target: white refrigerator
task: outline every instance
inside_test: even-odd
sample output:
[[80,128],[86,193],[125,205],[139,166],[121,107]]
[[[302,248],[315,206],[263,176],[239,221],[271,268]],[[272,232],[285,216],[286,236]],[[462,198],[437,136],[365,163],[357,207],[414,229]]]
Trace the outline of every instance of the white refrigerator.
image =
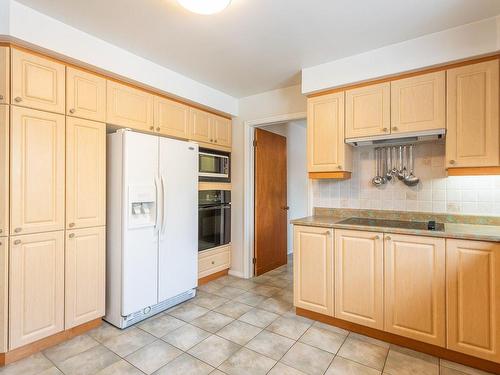
[[107,259],[106,314],[104,319],[117,327],[124,328],[188,299],[194,297],[197,284],[198,260],[198,144],[138,133],[127,130],[120,130],[107,136]]

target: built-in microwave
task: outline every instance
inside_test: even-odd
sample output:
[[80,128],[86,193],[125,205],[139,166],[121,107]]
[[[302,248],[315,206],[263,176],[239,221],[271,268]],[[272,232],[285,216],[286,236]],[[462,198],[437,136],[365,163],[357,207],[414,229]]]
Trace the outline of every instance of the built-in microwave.
[[200,148],[199,151],[199,180],[209,182],[230,182],[230,153],[219,151]]

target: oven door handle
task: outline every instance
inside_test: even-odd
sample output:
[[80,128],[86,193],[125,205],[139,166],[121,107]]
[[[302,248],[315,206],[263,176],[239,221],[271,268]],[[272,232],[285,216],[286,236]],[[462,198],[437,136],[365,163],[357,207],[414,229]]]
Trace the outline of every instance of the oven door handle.
[[199,211],[206,211],[211,210],[224,209],[225,207],[221,205],[215,205],[213,206],[207,206],[199,207]]

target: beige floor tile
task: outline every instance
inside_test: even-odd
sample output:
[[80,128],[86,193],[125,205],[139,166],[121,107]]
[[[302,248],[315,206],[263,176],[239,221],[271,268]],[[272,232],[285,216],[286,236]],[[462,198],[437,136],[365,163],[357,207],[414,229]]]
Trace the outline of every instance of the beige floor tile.
[[262,331],[262,329],[244,322],[236,320],[226,326],[217,332],[217,335],[224,338],[243,346],[246,344],[258,334]]
[[86,333],[97,341],[101,343],[109,339],[120,335],[126,332],[132,328],[130,328],[123,330],[116,327],[104,321],[100,326]]
[[293,305],[285,301],[275,298],[272,297],[265,300],[257,306],[259,308],[279,315],[283,314],[289,310],[292,306]]
[[278,315],[267,311],[255,308],[242,315],[239,320],[253,325],[261,328],[265,328],[279,317]]
[[124,357],[149,344],[154,341],[155,341],[155,337],[144,331],[135,327],[127,330],[124,334],[105,340],[102,344],[120,356]]
[[106,368],[116,362],[120,361],[120,358],[113,352],[101,345],[99,345],[66,360],[58,364],[58,368],[66,375],[85,375],[94,374]]
[[[445,373],[445,369],[451,369],[467,375],[492,375],[491,373],[469,367],[464,365],[449,361],[441,359],[440,362],[441,370],[441,374]],[[453,373],[449,372],[450,375]]]
[[0,375],[33,375],[38,374],[43,371],[50,369],[54,365],[41,353],[37,353],[31,356],[10,364],[0,369]]
[[389,349],[390,345],[389,343],[373,338],[363,335],[352,332],[350,332],[348,337],[355,339],[373,344],[384,348]]
[[206,375],[211,373],[214,368],[194,357],[186,353],[185,353],[180,356],[156,372],[155,375]]
[[267,285],[279,288],[284,288],[291,282],[281,277],[277,277],[268,281],[266,284]]
[[214,367],[218,367],[221,364],[234,353],[241,348],[239,345],[218,336],[212,335],[189,350],[188,353]]
[[312,323],[301,321],[297,319],[291,318],[287,318],[283,316],[277,319],[270,325],[266,329],[270,331],[284,336],[292,339],[297,340],[305,333]]
[[259,285],[251,290],[252,292],[253,293],[261,295],[267,297],[271,297],[282,289],[275,287],[267,285]]
[[211,335],[210,333],[198,327],[194,326],[190,324],[187,324],[169,333],[161,339],[167,342],[181,350],[186,351],[192,347],[205,339]]
[[99,345],[99,343],[88,335],[79,335],[69,340],[50,348],[43,351],[43,354],[50,360],[56,364],[61,362],[71,357],[81,353],[95,346]]
[[237,288],[247,290],[253,289],[256,285],[252,280],[246,279],[240,279],[231,284],[231,286]]
[[333,332],[313,326],[311,326],[300,339],[299,341],[334,354],[336,354],[341,346],[345,340],[346,336]]
[[138,329],[139,328],[159,338],[164,336],[168,333],[186,324],[185,322],[181,320],[165,314],[162,314],[148,319],[138,325]]
[[332,325],[327,324],[317,321],[316,320],[313,324],[313,326],[321,329],[327,330],[331,332],[337,333],[345,336],[349,335],[349,331]]
[[161,340],[158,340],[146,346],[127,356],[126,360],[142,371],[147,374],[151,374],[171,361],[175,358],[182,354],[182,351],[167,343]]
[[233,321],[234,319],[225,315],[212,311],[211,311],[206,314],[192,321],[191,324],[212,333],[214,333],[218,331]]
[[232,285],[237,281],[242,279],[231,275],[230,275],[226,275],[217,279],[216,282],[221,284],[225,286],[228,285]]
[[246,304],[255,307],[259,305],[262,302],[267,299],[266,297],[252,292],[247,292],[235,298],[234,301]]
[[243,289],[235,288],[231,286],[226,286],[213,292],[215,295],[229,299],[233,299],[247,292]]
[[341,357],[337,356],[334,359],[331,365],[325,374],[326,375],[380,375],[381,372],[372,368],[363,365],[356,362],[351,361]]
[[294,368],[286,365],[280,362],[278,362],[271,370],[268,374],[269,375],[306,375],[305,373]]
[[264,355],[275,360],[280,360],[283,356],[293,345],[295,341],[280,335],[275,334],[271,332],[265,330],[260,333],[245,346],[254,351]]
[[343,344],[337,354],[342,357],[362,364],[380,371],[383,369],[388,350],[387,349],[377,345],[348,337]]
[[259,284],[264,284],[271,280],[272,280],[273,277],[269,275],[265,274],[263,275],[261,275],[252,279],[253,282]]
[[210,282],[205,284],[197,287],[198,291],[202,291],[208,293],[212,293],[217,290],[222,288],[224,285],[219,283],[216,281],[212,281]]
[[217,369],[216,369],[209,374],[210,375],[227,375],[225,374],[221,371]]
[[406,350],[395,349],[391,346],[384,369],[384,373],[394,375],[439,375],[439,362],[436,358],[424,354]]
[[143,375],[145,374],[124,360],[120,360],[105,368],[96,373],[95,375]]
[[324,374],[334,357],[334,355],[330,353],[299,342],[296,342],[280,361],[285,364],[311,375],[320,375]]
[[268,373],[271,368],[275,365],[276,361],[243,347],[242,349],[230,357],[220,366],[220,370],[229,375],[264,375]]
[[50,367],[52,368],[47,369],[36,375],[64,375],[59,369],[55,367]]
[[244,314],[252,309],[253,307],[249,305],[237,302],[233,300],[227,303],[216,308],[214,311],[218,312],[231,317],[234,319],[237,319]]
[[187,302],[189,303],[184,303],[175,308],[168,311],[167,313],[172,316],[178,319],[182,320],[186,322],[190,322],[195,319],[207,313],[209,310],[203,307],[197,305],[191,302]]
[[230,301],[230,299],[218,296],[218,295],[207,293],[205,293],[201,292],[203,293],[198,293],[196,297],[192,300],[192,302],[198,305],[211,310],[216,308]]

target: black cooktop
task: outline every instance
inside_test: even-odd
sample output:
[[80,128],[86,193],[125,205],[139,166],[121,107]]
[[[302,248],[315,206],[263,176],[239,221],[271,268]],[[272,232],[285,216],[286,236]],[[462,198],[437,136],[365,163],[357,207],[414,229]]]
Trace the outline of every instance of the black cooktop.
[[444,224],[431,221],[427,222],[411,221],[389,220],[383,219],[361,218],[352,217],[354,218],[345,219],[339,222],[339,224],[369,226],[381,227],[423,230],[444,231]]

